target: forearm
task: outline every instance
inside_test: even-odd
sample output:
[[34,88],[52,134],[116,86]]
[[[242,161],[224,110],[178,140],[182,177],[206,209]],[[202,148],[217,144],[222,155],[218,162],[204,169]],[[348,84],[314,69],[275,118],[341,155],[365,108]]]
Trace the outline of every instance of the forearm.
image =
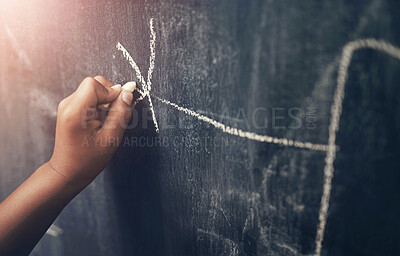
[[77,184],[72,182],[57,172],[47,163],[40,167],[21,185],[7,198],[0,204],[0,255],[28,255],[55,219],[66,205],[87,185],[85,184]]
[[[57,114],[56,136],[52,159],[37,170],[5,200],[0,205],[0,255],[28,255],[65,206],[101,172],[111,158],[118,146],[115,140],[120,141],[132,115],[131,111],[133,94],[136,83],[127,83],[123,88],[119,85],[115,85],[103,77],[97,76],[93,78],[89,77],[83,81],[75,92],[61,102],[58,107]],[[110,104],[104,120],[98,120],[98,105]],[[83,116],[83,113],[94,111],[93,115]]]

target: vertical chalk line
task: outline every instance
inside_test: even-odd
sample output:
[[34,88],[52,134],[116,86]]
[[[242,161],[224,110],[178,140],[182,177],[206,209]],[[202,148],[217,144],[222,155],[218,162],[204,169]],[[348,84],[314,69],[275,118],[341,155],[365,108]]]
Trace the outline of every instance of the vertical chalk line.
[[152,74],[154,69],[155,63],[155,45],[156,35],[154,31],[153,20],[153,18],[151,18],[150,21],[150,54],[148,75],[147,82],[148,91],[151,91],[151,84]]
[[151,35],[150,42],[150,53],[149,68],[148,73],[147,86],[148,100],[150,109],[155,127],[157,133],[159,133],[159,129],[155,114],[155,113],[150,93],[151,89],[151,81],[155,63],[155,45],[156,35],[154,31],[153,22],[153,18],[151,18],[150,21],[150,37]]
[[135,105],[145,98],[147,97],[152,118],[157,133],[159,133],[159,128],[150,94],[151,88],[151,81],[155,63],[155,45],[156,35],[154,31],[153,18],[150,18],[150,55],[149,68],[148,72],[147,83],[144,79],[138,66],[129,53],[125,48],[119,41],[115,47],[122,52],[124,57],[128,60],[131,66],[134,70],[137,78],[142,85],[142,90],[138,89],[136,90],[140,93],[140,97],[132,104]]
[[340,61],[338,77],[337,78],[337,85],[334,96],[333,103],[331,107],[331,115],[329,128],[328,149],[325,159],[323,193],[321,199],[321,203],[319,213],[319,222],[315,242],[315,255],[320,256],[322,248],[322,244],[326,225],[330,197],[332,185],[332,181],[334,170],[333,163],[336,156],[336,134],[339,129],[340,118],[342,111],[342,105],[345,93],[345,86],[348,76],[348,71],[354,52],[361,49],[369,48],[383,52],[395,58],[400,59],[400,49],[385,41],[373,39],[360,39],[347,43],[342,50],[342,56]]

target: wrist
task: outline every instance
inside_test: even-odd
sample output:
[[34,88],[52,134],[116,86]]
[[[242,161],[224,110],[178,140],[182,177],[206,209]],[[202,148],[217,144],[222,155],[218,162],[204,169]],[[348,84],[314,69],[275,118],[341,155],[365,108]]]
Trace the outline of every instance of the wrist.
[[57,165],[51,158],[49,161],[44,164],[48,170],[62,182],[67,186],[70,187],[80,190],[84,189],[87,186],[94,180],[90,178],[83,179],[83,178],[67,176],[65,173],[73,173],[72,168],[72,167]]

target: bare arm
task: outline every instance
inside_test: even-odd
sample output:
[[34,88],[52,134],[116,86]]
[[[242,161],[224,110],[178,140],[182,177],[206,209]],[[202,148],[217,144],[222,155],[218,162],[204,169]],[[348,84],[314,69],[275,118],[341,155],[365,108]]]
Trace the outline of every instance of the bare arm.
[[[121,94],[121,88],[118,86],[110,88],[114,85],[103,77],[98,76],[94,78],[86,78],[75,92],[60,103],[58,110],[55,146],[52,158],[36,170],[31,176],[0,204],[0,255],[28,255],[65,206],[97,176],[104,168],[111,158],[119,144],[131,115],[131,109],[132,93],[124,90]],[[103,124],[95,115],[98,104],[113,102]]]
[[0,205],[0,255],[28,255],[33,248],[65,206],[84,188],[67,180],[62,176],[52,170],[48,163],[40,167],[20,186],[5,200]]

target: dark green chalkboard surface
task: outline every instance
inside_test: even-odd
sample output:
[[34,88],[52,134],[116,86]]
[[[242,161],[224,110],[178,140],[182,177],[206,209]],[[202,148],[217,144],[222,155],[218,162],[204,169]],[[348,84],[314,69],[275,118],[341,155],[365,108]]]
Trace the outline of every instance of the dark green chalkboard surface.
[[142,98],[135,107],[132,123],[116,155],[101,175],[68,205],[31,254],[36,256],[105,255],[115,256],[128,255],[322,255],[400,255],[400,51],[400,3],[396,0],[333,1],[307,0],[218,0],[58,1],[19,1],[3,0],[0,11],[0,199],[1,201],[39,166],[50,158],[53,148],[57,103],[72,93],[86,76],[103,75],[117,84],[137,80]]

